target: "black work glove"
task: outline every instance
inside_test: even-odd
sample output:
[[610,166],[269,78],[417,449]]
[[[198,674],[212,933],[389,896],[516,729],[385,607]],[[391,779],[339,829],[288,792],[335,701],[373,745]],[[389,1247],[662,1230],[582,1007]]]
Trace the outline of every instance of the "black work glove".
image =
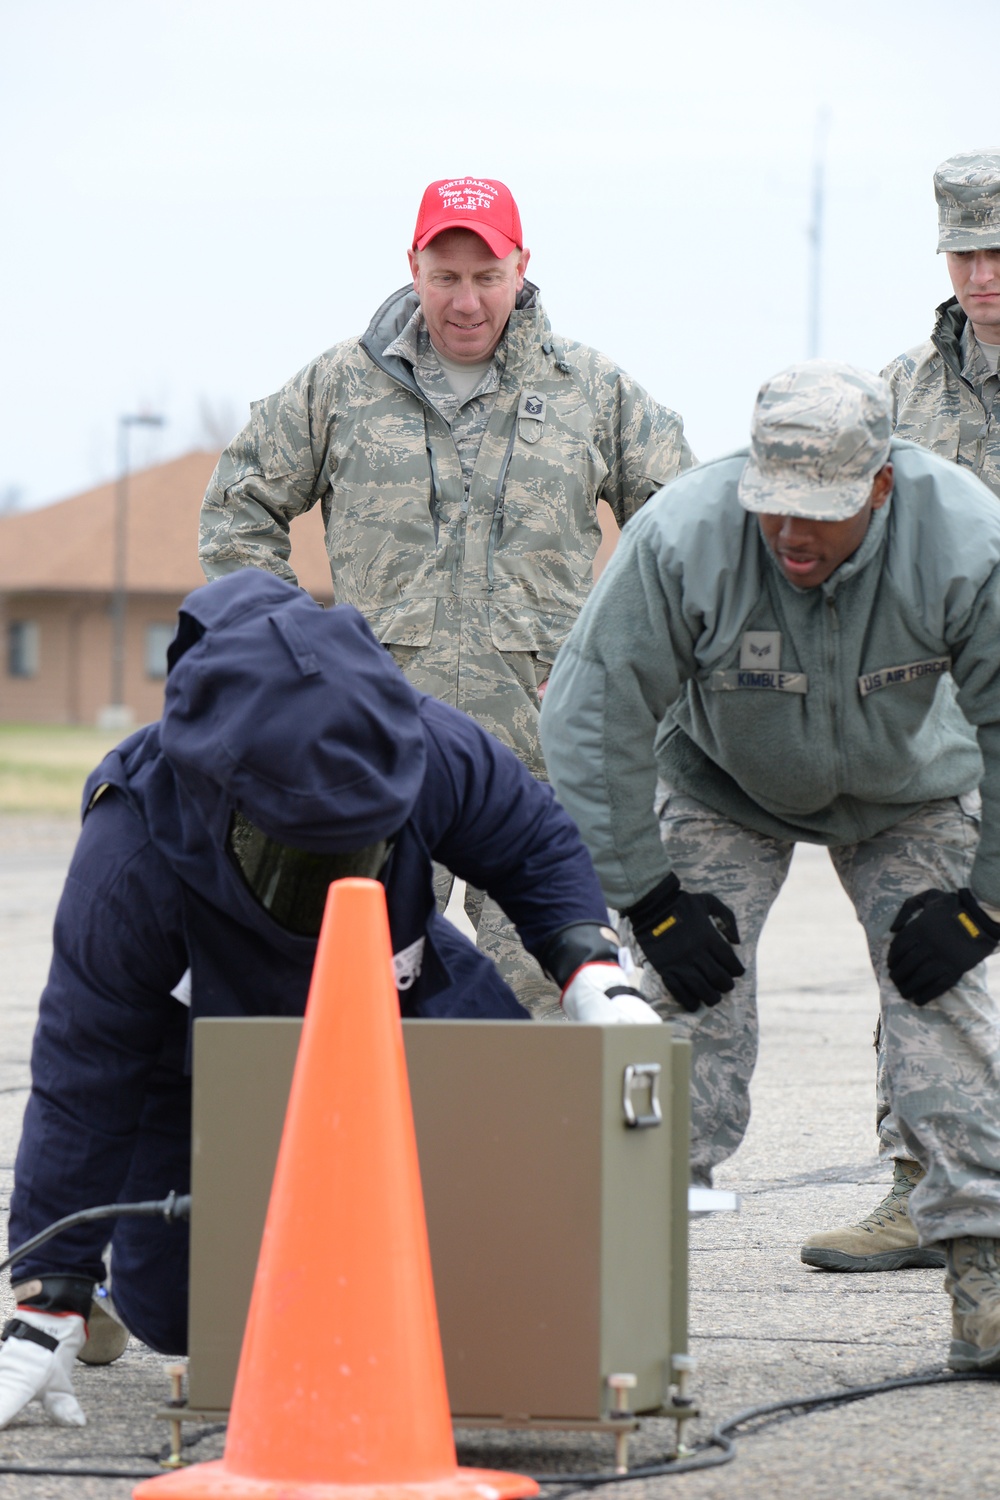
[[969,970],[992,954],[1000,940],[1000,926],[986,915],[968,888],[962,888],[957,893],[930,889],[906,899],[889,928],[896,935],[889,948],[888,961],[889,974],[902,996],[922,1006],[947,991]]
[[690,893],[682,890],[677,876],[671,872],[661,883],[622,914],[629,918],[636,940],[674,998],[686,1011],[695,1012],[701,1004],[714,1007],[734,986],[734,980],[746,973],[731,945],[740,941],[735,915],[718,897],[707,893]]

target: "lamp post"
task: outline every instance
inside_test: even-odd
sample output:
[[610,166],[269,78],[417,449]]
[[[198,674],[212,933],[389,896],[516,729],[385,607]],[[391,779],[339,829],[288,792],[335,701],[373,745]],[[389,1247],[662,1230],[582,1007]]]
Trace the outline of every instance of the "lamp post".
[[129,717],[124,698],[124,679],[126,640],[127,569],[126,565],[129,465],[129,440],[131,429],[136,426],[161,427],[165,422],[164,416],[142,412],[120,415],[119,420],[119,475],[116,487],[115,508],[112,607],[111,704],[101,718],[107,728],[127,728]]

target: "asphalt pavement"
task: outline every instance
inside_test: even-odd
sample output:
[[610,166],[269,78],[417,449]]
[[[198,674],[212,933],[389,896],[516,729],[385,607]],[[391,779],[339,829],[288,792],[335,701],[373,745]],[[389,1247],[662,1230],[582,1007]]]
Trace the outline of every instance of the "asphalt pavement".
[[[762,1039],[750,1129],[742,1149],[716,1173],[716,1185],[739,1193],[740,1210],[691,1223],[691,1350],[698,1360],[692,1388],[701,1412],[687,1439],[697,1445],[719,1424],[749,1408],[946,1371],[950,1316],[940,1270],[836,1276],[804,1268],[797,1251],[805,1235],[864,1214],[884,1195],[890,1174],[876,1159],[873,1123],[875,990],[861,931],[822,850],[803,846],[765,932],[760,951]],[[737,1430],[732,1462],[703,1472],[629,1480],[608,1490],[609,1497],[718,1497],[727,1500],[785,1497],[987,1497],[997,1492],[1000,1466],[1000,1382],[913,1387],[811,1412],[784,1412]],[[51,1427],[36,1404],[0,1434],[0,1497],[128,1497],[135,1479],[6,1472],[18,1465],[38,1470],[105,1469],[121,1474],[153,1473],[167,1450],[167,1428],[154,1415],[169,1393],[168,1361],[132,1341],[122,1359],[107,1368],[77,1367],[76,1386],[89,1426],[70,1432]],[[27,1079],[34,1011],[48,964],[52,916],[76,834],[72,821],[0,815],[0,1204],[3,1232]],[[612,1467],[611,1440],[593,1435],[458,1433],[460,1462],[527,1472],[589,1472]],[[652,1464],[670,1452],[674,1424],[650,1419],[632,1444],[632,1463]],[[218,1457],[225,1438],[221,1428],[187,1426],[187,1458]],[[9,1287],[4,1287],[0,1312],[10,1314]]]

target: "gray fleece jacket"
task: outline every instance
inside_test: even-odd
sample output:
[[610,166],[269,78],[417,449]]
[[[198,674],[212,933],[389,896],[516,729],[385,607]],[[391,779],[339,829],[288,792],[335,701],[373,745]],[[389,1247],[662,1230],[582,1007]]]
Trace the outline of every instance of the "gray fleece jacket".
[[542,704],[541,738],[552,784],[583,833],[611,905],[626,908],[655,886],[670,869],[652,809],[657,776],[732,819],[778,838],[834,845],[861,841],[894,824],[928,801],[960,795],[982,783],[984,827],[971,881],[977,897],[1000,905],[1000,508],[986,487],[966,471],[910,442],[892,440],[895,488],[888,504],[874,513],[862,546],[822,586],[800,590],[786,579],[736,492],[746,450],[693,470],[670,483],[625,528],[619,547],[559,654]]

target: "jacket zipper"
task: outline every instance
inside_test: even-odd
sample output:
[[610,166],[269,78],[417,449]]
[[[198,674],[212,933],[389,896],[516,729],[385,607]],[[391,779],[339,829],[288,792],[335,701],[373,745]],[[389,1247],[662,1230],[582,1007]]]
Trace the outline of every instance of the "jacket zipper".
[[494,580],[494,559],[495,549],[502,535],[504,522],[505,485],[507,473],[517,432],[516,407],[510,436],[499,473],[495,491],[495,500],[487,553],[487,587],[492,592]]
[[829,697],[831,721],[831,746],[833,751],[835,795],[839,795],[839,790],[844,781],[842,761],[840,728],[837,716],[836,691],[837,673],[837,639],[839,632],[839,623],[834,595],[830,594],[825,598],[829,631],[828,638],[828,647]]
[[986,456],[986,444],[989,434],[992,417],[992,412],[987,410],[985,403],[973,384],[962,373],[961,365],[952,357],[953,351],[951,346],[940,337],[940,324],[932,331],[931,342],[938,351],[946,368],[950,371],[960,384],[966,388],[983,412],[984,422],[976,437],[976,444],[972,472],[980,476]]

